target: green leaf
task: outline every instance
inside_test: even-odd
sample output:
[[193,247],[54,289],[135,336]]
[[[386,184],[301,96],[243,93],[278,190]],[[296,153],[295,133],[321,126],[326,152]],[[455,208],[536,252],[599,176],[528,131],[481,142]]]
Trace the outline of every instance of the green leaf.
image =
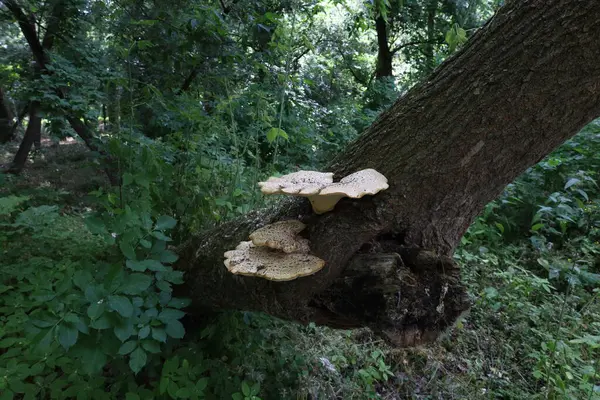
[[181,398],[186,399],[190,397],[191,395],[191,393],[189,389],[184,387],[180,388],[179,389],[176,393],[177,398]]
[[153,231],[152,234],[155,238],[159,239],[159,240],[167,242],[172,240],[171,238],[163,234],[162,232],[158,231]]
[[147,359],[147,354],[142,348],[138,347],[132,352],[130,356],[129,365],[132,371],[136,374],[146,365]]
[[141,399],[138,394],[130,392],[129,391],[126,395],[125,400],[141,400]]
[[162,272],[167,271],[167,267],[163,266],[159,261],[155,260],[145,260],[148,269],[155,272]]
[[122,285],[119,289],[120,292],[131,295],[135,295],[140,294],[144,292],[149,288],[152,283],[152,277],[148,275],[140,273],[132,273],[127,279],[124,285]]
[[118,313],[122,316],[126,318],[130,318],[133,314],[133,307],[130,301],[127,297],[117,295],[113,295],[108,297],[108,304],[110,308]]
[[256,396],[260,391],[260,383],[258,382],[254,384],[253,384],[251,388],[251,396]]
[[2,349],[10,347],[17,343],[23,339],[17,338],[12,337],[10,338],[5,338],[1,340],[0,341],[0,349]]
[[128,172],[127,172],[123,174],[123,176],[122,180],[123,186],[127,186],[131,184],[131,182],[132,184],[134,179],[132,174]]
[[167,335],[174,338],[179,339],[183,338],[185,334],[185,330],[183,325],[179,321],[175,320],[171,320],[166,326],[166,331]]
[[100,218],[96,217],[89,217],[85,219],[85,223],[90,232],[94,234],[104,234],[108,232],[106,227],[104,223]]
[[177,254],[172,251],[168,250],[166,250],[161,253],[160,257],[160,261],[163,263],[172,263],[176,261],[179,257]]
[[67,350],[74,345],[77,341],[79,331],[75,327],[73,324],[67,323],[63,323],[58,326],[58,340],[62,347]]
[[166,332],[164,328],[154,327],[152,327],[152,338],[160,342],[166,342],[167,338],[167,336]]
[[537,231],[543,227],[544,227],[544,223],[540,223],[536,224],[531,227],[531,231]]
[[178,298],[174,297],[169,301],[168,306],[173,308],[180,309],[186,307],[191,303],[191,299],[185,298]]
[[124,343],[121,346],[118,351],[118,354],[123,355],[124,355],[131,353],[136,347],[137,349],[137,342],[133,340]]
[[121,323],[114,327],[113,331],[116,337],[122,342],[123,342],[131,337],[133,333],[133,325],[132,321],[128,319],[129,320],[123,321]]
[[150,333],[150,326],[148,326],[146,325],[141,328],[138,333],[138,337],[141,339],[145,339]]
[[172,292],[172,290],[171,286],[168,282],[164,281],[159,281],[156,283],[156,287],[163,292],[167,292],[168,293]]
[[154,340],[143,340],[142,342],[142,346],[147,352],[157,354],[161,352],[160,345],[160,343]]
[[168,269],[160,263],[160,262],[156,260],[152,260],[148,259],[150,260],[134,261],[128,260],[126,263],[127,268],[131,269],[131,270],[139,272],[143,272],[147,270],[158,272],[163,272]]
[[242,393],[247,397],[251,396],[251,392],[250,387],[246,381],[243,381],[242,384]]
[[36,350],[44,352],[48,350],[53,341],[54,337],[55,327],[52,327],[48,329],[43,329],[37,334],[34,337],[31,341],[30,345],[36,348]]
[[170,382],[170,380],[166,377],[164,376],[160,378],[159,391],[160,394],[164,394],[166,391]]
[[94,320],[90,323],[90,327],[100,330],[107,329],[111,327],[111,323],[106,314],[103,314],[98,318]]
[[135,251],[133,247],[130,243],[122,241],[119,244],[119,248],[120,248],[123,255],[129,260],[136,260],[136,256]]
[[172,381],[170,381],[168,386],[167,391],[170,396],[175,399],[177,398],[177,392],[179,389],[179,387],[176,382]]
[[168,229],[171,229],[175,227],[177,223],[177,220],[169,216],[163,215],[158,218],[155,225],[155,229],[161,231]]
[[202,392],[203,392],[206,387],[207,387],[209,379],[207,378],[203,378],[199,380],[198,381],[195,386],[197,391]]
[[185,316],[185,313],[179,310],[170,308],[166,308],[162,310],[158,316],[158,319],[164,323],[167,324],[171,321],[175,320],[179,320]]
[[505,230],[504,225],[498,222],[496,222],[495,225],[503,235],[504,232]]
[[81,270],[77,270],[73,275],[73,283],[79,288],[83,290],[86,288],[93,279],[92,275],[89,271]]
[[267,131],[266,136],[269,143],[271,143],[277,139],[277,137],[281,137],[287,140],[289,139],[289,137],[287,133],[283,130],[279,128],[272,127]]
[[574,185],[580,182],[580,179],[576,178],[570,178],[567,182],[564,187],[565,190]]
[[99,318],[102,314],[103,313],[105,308],[104,303],[103,303],[97,302],[99,303],[93,303],[89,306],[87,311],[88,317],[93,320]]
[[20,379],[16,379],[14,378],[10,380],[9,381],[9,385],[10,389],[16,393],[20,394],[25,392],[25,385]]
[[99,347],[100,346],[95,346],[91,348],[86,347],[83,353],[82,360],[83,370],[86,374],[91,375],[95,375],[101,371],[107,361],[107,357]]

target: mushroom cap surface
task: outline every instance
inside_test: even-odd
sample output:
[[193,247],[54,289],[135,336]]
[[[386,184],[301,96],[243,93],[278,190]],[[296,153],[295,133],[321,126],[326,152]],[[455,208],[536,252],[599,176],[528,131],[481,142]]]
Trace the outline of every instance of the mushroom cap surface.
[[340,182],[334,183],[324,188],[320,191],[319,196],[342,195],[345,197],[356,198],[361,198],[366,195],[373,195],[389,187],[387,179],[384,175],[373,169],[365,169],[349,175],[341,179]]
[[287,281],[316,273],[325,266],[325,261],[315,256],[305,253],[286,253],[272,250],[266,247],[257,247],[250,241],[242,242],[233,250],[225,252],[226,259],[224,263],[228,270],[234,274],[259,277],[275,281]]
[[297,235],[307,226],[298,220],[287,220],[273,223],[262,227],[253,232],[249,237],[255,246],[264,246],[274,249],[281,250],[286,253],[300,252],[305,253],[310,252],[307,240]]
[[299,171],[278,177],[270,177],[267,181],[258,183],[262,193],[267,194],[283,194],[303,196],[311,196],[319,193],[322,188],[333,183],[333,173],[327,173],[315,171]]

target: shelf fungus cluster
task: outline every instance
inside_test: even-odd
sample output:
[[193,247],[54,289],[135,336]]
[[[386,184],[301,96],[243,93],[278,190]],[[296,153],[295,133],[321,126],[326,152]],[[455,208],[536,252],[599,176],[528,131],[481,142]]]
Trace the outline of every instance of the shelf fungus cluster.
[[306,197],[310,200],[313,209],[316,214],[322,214],[333,210],[338,201],[344,197],[359,199],[366,195],[373,195],[389,187],[385,176],[373,169],[365,169],[342,178],[339,182],[333,183],[333,173],[327,173],[312,171],[301,171],[278,177],[271,177],[267,181],[258,183],[263,194],[282,194],[295,196]]
[[286,220],[267,225],[257,230],[250,235],[251,240],[242,242],[233,250],[225,252],[225,265],[230,272],[234,274],[259,277],[275,281],[287,281],[314,274],[324,267],[325,261],[311,254],[308,241],[297,234],[306,227],[302,222],[295,220]]

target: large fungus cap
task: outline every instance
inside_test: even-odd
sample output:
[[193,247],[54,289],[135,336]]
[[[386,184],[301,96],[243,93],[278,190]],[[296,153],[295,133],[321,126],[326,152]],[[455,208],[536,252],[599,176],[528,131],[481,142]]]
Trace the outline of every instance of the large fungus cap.
[[315,210],[318,214],[333,210],[340,198],[347,197],[358,199],[366,195],[373,195],[389,187],[385,176],[373,169],[365,169],[344,177],[340,182],[331,184],[321,190],[318,196],[313,203],[313,207],[317,206],[319,211]]
[[286,220],[267,225],[253,232],[250,236],[252,243],[256,246],[265,246],[273,249],[280,250],[286,253],[300,252],[307,253],[310,251],[307,240],[297,235],[307,226],[298,220]]
[[262,193],[267,194],[286,194],[307,197],[318,194],[321,189],[329,184],[333,183],[333,173],[326,173],[314,171],[300,171],[277,177],[271,177],[265,182],[259,182],[258,184],[261,188]]
[[313,209],[316,214],[322,214],[332,210],[341,198],[348,197],[357,199],[367,195],[373,195],[389,187],[385,176],[373,169],[365,169],[347,176],[337,183],[333,183],[333,173],[324,173],[313,171],[301,171],[278,177],[271,177],[265,182],[258,182],[263,194],[285,194],[309,198]]
[[233,250],[229,251],[224,254],[226,258],[224,264],[231,273],[242,275],[259,277],[275,281],[287,281],[316,273],[325,266],[325,261],[315,256],[305,253],[286,253],[272,250],[266,247],[257,247],[250,241],[246,242],[242,242]]

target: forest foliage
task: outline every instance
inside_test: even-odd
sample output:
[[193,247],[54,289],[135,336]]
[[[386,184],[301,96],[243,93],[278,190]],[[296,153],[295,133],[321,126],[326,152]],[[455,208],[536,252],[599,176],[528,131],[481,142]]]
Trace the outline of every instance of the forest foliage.
[[[268,0],[210,1],[6,0],[0,3],[0,137],[2,158],[11,174],[0,174],[0,399],[134,399],[441,398],[491,398],[600,399],[600,189],[597,182],[600,165],[600,124],[594,123],[512,183],[473,223],[455,254],[474,305],[443,338],[429,348],[393,349],[366,330],[346,331],[294,324],[256,313],[228,312],[199,319],[184,312],[189,301],[177,293],[186,276],[171,267],[177,260],[177,246],[191,234],[265,204],[255,183],[270,175],[305,169],[319,169],[398,97],[425,78],[482,26],[502,2],[493,0],[306,1]],[[16,146],[35,147],[35,152],[20,158]],[[41,121],[39,133],[29,128],[37,117]],[[62,154],[55,149],[69,146],[76,150]]]

